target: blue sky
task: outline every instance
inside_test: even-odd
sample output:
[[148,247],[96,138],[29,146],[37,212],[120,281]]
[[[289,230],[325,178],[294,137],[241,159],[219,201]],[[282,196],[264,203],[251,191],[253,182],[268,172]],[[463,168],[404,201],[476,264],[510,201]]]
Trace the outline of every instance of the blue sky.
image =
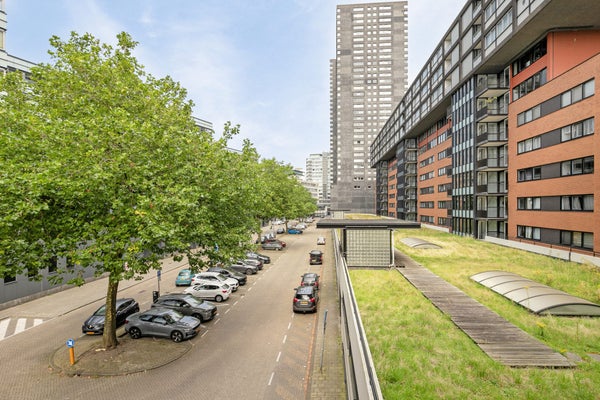
[[[170,76],[188,90],[188,96],[195,104],[194,115],[212,122],[218,137],[226,121],[241,125],[241,134],[229,144],[238,148],[243,138],[249,138],[263,158],[273,158],[303,169],[308,154],[329,151],[329,60],[335,57],[335,12],[337,4],[363,3],[370,1],[312,0],[112,0],[5,0],[7,19],[6,49],[9,54],[34,62],[48,62],[49,38],[54,34],[66,40],[72,30],[80,33],[89,32],[102,41],[113,44],[117,33],[127,31],[139,44],[134,55],[154,77]],[[411,82],[465,4],[465,0],[409,0],[409,78]]]

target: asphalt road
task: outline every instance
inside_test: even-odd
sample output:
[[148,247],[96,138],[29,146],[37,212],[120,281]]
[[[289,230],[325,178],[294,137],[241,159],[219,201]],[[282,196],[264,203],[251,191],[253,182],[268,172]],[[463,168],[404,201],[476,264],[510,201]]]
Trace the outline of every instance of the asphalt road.
[[[192,349],[181,358],[166,366],[142,373],[118,377],[92,378],[59,376],[48,368],[51,355],[70,338],[81,341],[81,325],[84,319],[102,304],[107,285],[104,279],[46,297],[0,312],[0,319],[25,319],[37,322],[26,329],[0,340],[0,353],[3,369],[0,380],[0,399],[108,399],[121,398],[146,399],[302,399],[307,397],[307,387],[317,325],[317,314],[293,314],[291,304],[294,287],[298,285],[301,274],[308,271],[320,273],[322,266],[308,266],[308,252],[316,247],[316,237],[324,234],[312,226],[302,235],[283,235],[288,247],[283,251],[260,251],[271,256],[272,262],[256,275],[249,276],[248,283],[242,287],[225,302],[217,304],[219,313],[215,320],[205,323],[199,335],[191,340]],[[123,283],[118,297],[135,297],[143,311],[150,306],[153,290],[157,290],[156,272],[152,272],[143,281]],[[161,294],[182,291],[174,286],[175,275],[186,263],[165,262],[160,283]],[[151,337],[139,340],[156,340]]]

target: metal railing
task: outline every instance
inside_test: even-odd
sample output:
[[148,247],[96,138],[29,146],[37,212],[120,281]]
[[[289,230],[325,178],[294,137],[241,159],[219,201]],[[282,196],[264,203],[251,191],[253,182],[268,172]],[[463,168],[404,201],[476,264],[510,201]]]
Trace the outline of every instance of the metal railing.
[[337,230],[333,230],[332,235],[334,239],[333,247],[335,251],[336,269],[338,288],[338,293],[340,300],[341,328],[345,375],[348,399],[383,399],[377,376],[358,308],[349,276],[346,262],[342,254]]

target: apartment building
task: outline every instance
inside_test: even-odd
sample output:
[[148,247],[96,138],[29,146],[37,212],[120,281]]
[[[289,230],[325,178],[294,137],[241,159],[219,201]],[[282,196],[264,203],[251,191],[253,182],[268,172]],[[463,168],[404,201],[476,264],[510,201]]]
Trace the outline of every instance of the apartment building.
[[330,206],[331,174],[331,159],[329,151],[320,153],[310,154],[306,159],[306,170],[303,184],[310,192],[312,197],[317,200],[317,205],[320,210],[327,210]]
[[331,205],[332,209],[374,213],[376,201],[376,171],[370,165],[370,145],[390,115],[395,105],[399,102],[407,87],[407,1],[390,1],[385,2],[344,5],[337,5],[336,22],[336,58],[330,61],[330,143],[332,159],[332,182]]
[[[371,165],[378,173],[377,180],[378,200],[390,176],[381,172],[381,167],[397,163],[396,217],[432,225],[454,233],[484,239],[498,238],[503,240],[596,256],[600,253],[600,206],[595,205],[600,197],[600,174],[594,170],[594,157],[600,154],[600,141],[595,133],[595,118],[600,112],[600,97],[595,94],[595,82],[600,72],[600,1],[582,0],[576,3],[565,0],[468,0],[371,145]],[[389,203],[377,202],[377,214],[392,216]]]

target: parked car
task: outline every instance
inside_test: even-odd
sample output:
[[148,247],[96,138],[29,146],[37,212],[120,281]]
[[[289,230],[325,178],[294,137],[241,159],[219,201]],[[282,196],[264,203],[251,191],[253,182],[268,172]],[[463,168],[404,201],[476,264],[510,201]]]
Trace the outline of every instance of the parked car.
[[201,272],[194,275],[192,279],[192,285],[196,285],[206,283],[225,283],[231,287],[232,293],[238,290],[239,284],[236,279],[227,277],[216,272]]
[[[103,334],[105,322],[105,310],[106,305],[104,304],[98,309],[88,318],[85,321],[82,326],[82,332],[89,335],[98,334]],[[116,325],[118,327],[125,323],[126,318],[130,315],[140,311],[138,301],[131,298],[116,299]]]
[[281,227],[279,227],[278,229],[277,227],[276,233],[279,234],[284,234],[285,232],[285,228]]
[[313,286],[301,286],[296,288],[293,300],[293,312],[297,313],[298,312],[306,313],[307,312],[316,312],[318,304],[319,299],[318,290]]
[[255,266],[243,263],[242,261],[237,261],[230,264],[229,264],[227,268],[229,268],[235,271],[246,274],[247,275],[255,274],[258,272],[258,268]]
[[326,240],[325,237],[319,236],[317,239],[317,245],[324,245],[326,244]]
[[190,270],[188,269],[184,269],[180,271],[179,272],[176,278],[175,283],[176,286],[190,286],[192,282],[192,274]]
[[197,297],[204,299],[210,299],[219,302],[223,301],[228,299],[231,293],[232,289],[228,284],[224,283],[216,283],[206,283],[195,285],[185,289],[184,293],[189,293]]
[[217,315],[217,307],[213,304],[207,302],[188,293],[176,293],[164,295],[159,297],[156,302],[151,305],[152,308],[167,308],[175,310],[185,315],[193,316],[203,322],[212,320]]
[[285,249],[286,245],[286,242],[282,240],[273,238],[269,238],[271,239],[268,239],[264,242],[262,243],[271,242],[275,242],[280,243]]
[[280,242],[273,241],[269,241],[261,244],[262,249],[265,250],[275,250],[279,251],[283,250],[283,246],[284,247]]
[[319,280],[320,276],[318,274],[314,273],[306,273],[301,276],[301,279],[300,286],[313,286],[318,289],[319,289]]
[[258,270],[262,270],[263,268],[263,262],[257,259],[247,258],[247,259],[240,260],[243,264],[255,266]]
[[195,317],[189,316],[185,316],[181,313],[172,309],[162,308],[152,308],[147,311],[130,315],[125,322],[125,329],[133,339],[137,339],[143,336],[154,336],[171,338],[175,342],[180,342],[185,339],[193,337],[197,334],[201,321]]
[[288,230],[288,234],[301,234],[304,232],[300,229],[295,228],[291,228],[289,229]]
[[236,271],[221,267],[211,267],[206,271],[212,272],[216,272],[221,274],[227,277],[232,278],[237,280],[239,285],[242,286],[246,284],[247,280],[247,276],[243,273],[238,272]]
[[319,250],[311,250],[309,254],[309,261],[310,265],[318,265],[322,264],[323,260],[323,252]]
[[254,252],[247,252],[246,255],[247,258],[252,259],[258,259],[264,263],[262,264],[268,264],[272,261],[271,260],[269,256]]
[[296,225],[295,228],[301,230],[307,229],[307,225],[303,223],[300,223]]

